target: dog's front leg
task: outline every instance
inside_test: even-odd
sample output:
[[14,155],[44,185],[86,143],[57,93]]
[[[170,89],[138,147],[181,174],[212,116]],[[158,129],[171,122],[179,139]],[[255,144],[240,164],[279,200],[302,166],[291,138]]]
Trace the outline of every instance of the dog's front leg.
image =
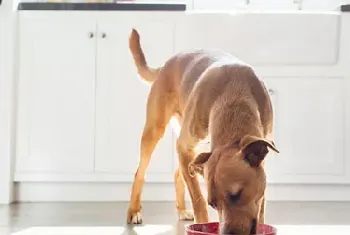
[[192,220],[194,219],[193,212],[192,210],[188,210],[186,209],[185,196],[185,183],[179,166],[174,175],[175,186],[176,196],[176,206],[178,214],[179,220]]
[[[260,224],[264,224],[265,222],[265,215],[266,199],[266,191],[265,189],[264,193],[261,203],[259,214],[258,223]],[[265,162],[263,162],[261,166],[265,168]]]
[[177,150],[179,157],[179,161],[182,174],[190,194],[196,224],[197,223],[204,223],[209,222],[209,218],[208,214],[207,203],[203,196],[201,191],[199,182],[197,178],[190,175],[188,168],[190,163],[194,160],[195,156],[193,148],[188,144],[192,142],[183,136],[181,136],[177,142]]
[[266,208],[265,194],[264,197],[263,197],[260,209],[259,216],[259,224],[264,224],[265,222],[265,206]]

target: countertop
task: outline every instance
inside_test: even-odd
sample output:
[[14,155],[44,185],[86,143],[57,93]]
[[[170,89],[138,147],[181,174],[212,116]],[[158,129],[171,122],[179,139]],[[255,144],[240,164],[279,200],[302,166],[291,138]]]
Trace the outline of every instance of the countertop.
[[[18,4],[17,10],[34,10],[71,11],[125,11],[186,11],[186,4],[180,3],[70,3],[36,2],[23,2]],[[345,4],[340,7],[341,12],[350,12],[350,4]]]
[[342,12],[350,12],[350,4],[345,4],[340,6],[342,7],[340,8]]
[[58,11],[186,11],[186,4],[154,3],[63,3],[41,2],[24,2],[18,4],[17,10],[35,10]]

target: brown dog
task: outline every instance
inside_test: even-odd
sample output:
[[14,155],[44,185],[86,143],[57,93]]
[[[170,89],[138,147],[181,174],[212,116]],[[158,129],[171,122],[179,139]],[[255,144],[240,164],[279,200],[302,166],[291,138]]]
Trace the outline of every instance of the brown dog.
[[[208,204],[217,210],[221,227],[221,233],[251,234],[256,232],[257,223],[264,223],[264,214],[266,179],[263,165],[263,161],[268,152],[268,148],[278,152],[271,139],[273,124],[273,114],[272,107],[268,93],[263,83],[257,76],[251,67],[230,55],[219,52],[209,51],[194,51],[175,55],[166,62],[163,67],[156,69],[149,68],[140,45],[139,34],[133,29],[129,41],[129,46],[140,77],[149,82],[153,82],[148,99],[146,123],[143,132],[141,142],[141,154],[138,168],[135,175],[127,218],[128,223],[142,224],[141,209],[141,196],[145,175],[153,150],[162,136],[171,118],[175,117],[181,126],[181,130],[177,142],[177,148],[180,166],[175,174],[175,181],[177,208],[180,219],[193,219],[192,213],[186,210],[184,194],[186,185],[189,191],[193,207],[195,222],[200,223],[209,221],[207,208]],[[202,153],[195,158],[194,150],[197,144],[206,137],[210,137],[211,151]],[[197,172],[204,177],[208,192],[207,201],[202,195],[198,179],[194,176]]]

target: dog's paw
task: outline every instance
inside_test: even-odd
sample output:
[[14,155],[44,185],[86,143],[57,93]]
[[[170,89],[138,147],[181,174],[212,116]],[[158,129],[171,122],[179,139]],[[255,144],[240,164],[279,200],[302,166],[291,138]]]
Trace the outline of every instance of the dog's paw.
[[133,212],[129,210],[128,213],[128,215],[127,220],[128,224],[142,224],[142,214],[139,212]]
[[138,212],[132,217],[131,222],[133,224],[142,224],[142,214],[139,212]]
[[194,218],[193,211],[187,210],[182,210],[184,211],[180,211],[178,212],[179,220],[183,220],[187,221],[190,220],[194,220]]

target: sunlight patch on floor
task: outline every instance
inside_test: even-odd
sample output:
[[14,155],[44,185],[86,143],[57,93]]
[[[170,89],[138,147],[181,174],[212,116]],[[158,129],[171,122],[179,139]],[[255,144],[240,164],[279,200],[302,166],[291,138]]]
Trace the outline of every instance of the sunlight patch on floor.
[[339,234],[350,234],[350,226],[348,225],[272,225],[277,228],[277,234],[280,235],[320,235]]
[[171,231],[173,228],[173,226],[169,225],[144,225],[146,226],[141,226],[135,227],[133,228],[135,232],[139,235],[154,235],[163,234],[163,233]]
[[122,235],[125,229],[126,228],[120,227],[31,227],[12,234],[13,235],[103,235]]

